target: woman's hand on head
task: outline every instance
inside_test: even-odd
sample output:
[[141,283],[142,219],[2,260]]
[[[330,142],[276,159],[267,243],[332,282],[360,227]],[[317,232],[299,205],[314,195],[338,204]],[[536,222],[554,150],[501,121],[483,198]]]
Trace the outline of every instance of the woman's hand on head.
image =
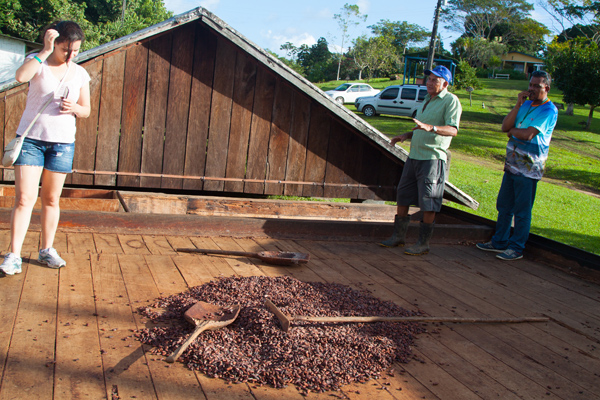
[[57,30],[53,29],[48,29],[45,34],[44,39],[44,50],[51,52],[53,53],[55,40],[59,37],[59,34]]

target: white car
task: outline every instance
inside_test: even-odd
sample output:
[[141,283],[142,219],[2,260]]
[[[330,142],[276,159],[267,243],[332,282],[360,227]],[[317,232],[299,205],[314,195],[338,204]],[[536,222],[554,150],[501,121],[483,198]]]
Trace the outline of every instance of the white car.
[[331,97],[336,101],[342,104],[347,103],[354,103],[357,98],[367,96],[373,96],[381,91],[380,90],[374,89],[368,84],[360,83],[345,83],[332,90],[324,92]]
[[386,88],[376,96],[364,97],[357,98],[355,105],[358,112],[363,112],[365,116],[370,117],[382,114],[387,114],[403,116],[415,117],[418,109],[422,104],[424,99],[427,94],[427,88],[423,85],[394,85]]

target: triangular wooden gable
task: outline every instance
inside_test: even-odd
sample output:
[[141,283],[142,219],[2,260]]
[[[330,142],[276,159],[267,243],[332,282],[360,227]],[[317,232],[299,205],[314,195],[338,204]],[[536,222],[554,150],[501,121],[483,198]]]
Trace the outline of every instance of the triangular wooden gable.
[[[91,75],[92,113],[89,118],[78,121],[74,172],[68,179],[67,184],[124,188],[167,189],[216,194],[279,195],[337,198],[395,200],[395,191],[407,154],[402,148],[391,148],[386,137],[347,109],[333,101],[314,85],[244,37],[205,9],[198,8],[161,23],[81,54],[77,60]],[[14,83],[0,88],[4,93],[4,143],[13,136],[25,103],[26,86]],[[476,209],[478,203],[450,183],[444,197]],[[4,169],[4,180],[11,180],[13,172]]]

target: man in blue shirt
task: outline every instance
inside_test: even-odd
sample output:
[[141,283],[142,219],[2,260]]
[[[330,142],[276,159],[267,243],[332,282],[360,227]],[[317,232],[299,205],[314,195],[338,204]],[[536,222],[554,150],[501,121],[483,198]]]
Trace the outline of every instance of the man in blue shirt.
[[[482,250],[500,253],[496,257],[502,260],[516,260],[523,257],[523,251],[528,238],[531,224],[532,210],[535,198],[537,183],[542,177],[549,150],[552,133],[557,121],[557,109],[547,96],[550,89],[551,79],[550,75],[543,71],[534,71],[530,79],[529,90],[519,93],[516,105],[503,120],[502,129],[509,138],[506,151],[505,172],[497,200],[498,216],[495,233],[490,242],[477,244],[476,247]],[[514,217],[514,229],[511,235],[511,225]]]

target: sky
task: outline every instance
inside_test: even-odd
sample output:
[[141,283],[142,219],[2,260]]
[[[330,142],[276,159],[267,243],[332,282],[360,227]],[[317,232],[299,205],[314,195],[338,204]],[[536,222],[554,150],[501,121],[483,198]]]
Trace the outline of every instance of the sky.
[[[361,13],[368,16],[366,21],[350,31],[350,38],[355,38],[363,34],[369,35],[371,31],[367,27],[385,19],[392,21],[405,21],[418,25],[431,31],[437,0],[227,0],[163,0],[167,9],[177,15],[201,6],[210,11],[244,36],[262,48],[270,50],[284,57],[286,53],[279,49],[282,44],[290,42],[297,47],[303,44],[311,46],[321,37],[326,38],[332,50],[340,49],[341,36],[337,21],[333,19],[335,14],[339,14],[346,3],[358,5]],[[532,13],[532,17],[545,24],[549,29],[553,30],[552,22],[547,13],[532,1],[530,1],[537,9]],[[444,23],[440,23],[439,31],[445,49],[450,50],[450,44],[460,35],[442,28]]]

